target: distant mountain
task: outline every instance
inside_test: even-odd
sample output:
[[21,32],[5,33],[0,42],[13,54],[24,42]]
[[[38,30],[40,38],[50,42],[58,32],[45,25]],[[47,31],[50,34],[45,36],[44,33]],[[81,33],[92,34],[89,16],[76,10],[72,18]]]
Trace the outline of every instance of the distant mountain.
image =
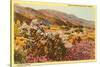
[[59,11],[47,9],[36,10],[28,7],[24,7],[16,5],[14,7],[14,20],[16,21],[18,18],[21,22],[26,21],[29,25],[30,23],[33,19],[37,19],[46,21],[46,23],[43,23],[46,24],[47,23],[48,25],[48,23],[52,25],[61,25],[59,26],[64,25],[66,26],[66,25],[81,26],[92,28],[96,27],[94,25],[94,21],[90,21],[80,18],[77,17],[73,15],[64,13]]
[[71,14],[67,14],[62,12],[57,11],[48,9],[43,9],[39,10],[40,12],[48,17],[50,17],[55,18],[55,17],[63,21],[65,24],[70,23],[76,25],[81,25],[87,27],[94,27],[94,21],[90,21],[80,18],[76,17],[76,16]]

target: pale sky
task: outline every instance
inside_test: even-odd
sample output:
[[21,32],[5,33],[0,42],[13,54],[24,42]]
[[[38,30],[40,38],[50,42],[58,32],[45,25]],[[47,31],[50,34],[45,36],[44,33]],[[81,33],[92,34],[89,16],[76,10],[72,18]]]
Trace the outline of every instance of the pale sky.
[[84,18],[83,19],[95,21],[95,16],[96,18],[95,14],[96,10],[94,7],[84,7],[80,6],[82,7],[78,6],[66,6],[68,7],[64,6],[52,6],[38,5],[32,5],[26,4],[22,5],[21,3],[21,6],[28,7],[30,7],[37,10],[40,9],[50,9],[60,11],[65,13],[72,14],[80,18]]

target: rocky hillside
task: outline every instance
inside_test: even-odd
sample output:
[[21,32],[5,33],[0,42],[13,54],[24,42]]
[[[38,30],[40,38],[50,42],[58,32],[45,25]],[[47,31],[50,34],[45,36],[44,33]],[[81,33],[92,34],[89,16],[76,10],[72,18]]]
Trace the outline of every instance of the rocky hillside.
[[90,28],[94,28],[94,22],[93,21],[89,21],[81,18],[79,18],[73,15],[64,13],[62,12],[53,10],[47,9],[36,10],[28,7],[24,7],[16,5],[15,6],[14,13],[15,17],[14,15],[15,21],[18,20],[20,20],[22,23],[24,21],[28,23],[29,25],[30,23],[33,19],[46,20],[47,21],[52,25],[58,25],[63,26],[61,25],[68,26],[81,26]]

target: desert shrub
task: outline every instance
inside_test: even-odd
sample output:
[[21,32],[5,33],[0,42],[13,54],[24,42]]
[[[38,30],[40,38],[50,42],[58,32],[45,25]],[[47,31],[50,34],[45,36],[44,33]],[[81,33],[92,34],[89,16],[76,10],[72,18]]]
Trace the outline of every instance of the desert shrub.
[[16,51],[15,49],[14,54],[14,59],[16,64],[21,63],[25,63],[27,61],[25,59],[26,53],[20,50]]
[[51,40],[51,44],[49,41],[48,46],[49,44],[48,51],[48,56],[51,60],[56,61],[64,60],[62,59],[64,58],[66,51],[66,47],[65,49],[64,44],[59,36],[59,34],[58,34],[56,35],[55,36],[53,41],[51,38],[50,42]]

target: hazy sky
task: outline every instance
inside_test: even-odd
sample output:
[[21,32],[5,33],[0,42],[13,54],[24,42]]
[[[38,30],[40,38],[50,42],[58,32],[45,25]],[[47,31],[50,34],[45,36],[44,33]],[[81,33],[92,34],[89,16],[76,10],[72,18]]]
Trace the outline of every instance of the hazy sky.
[[37,10],[40,9],[48,9],[57,10],[65,13],[72,14],[73,14],[78,17],[81,18],[89,20],[93,20],[94,22],[95,18],[95,8],[93,7],[87,7],[73,6],[52,6],[38,5],[32,5],[26,4],[22,5],[21,3],[21,6],[30,7]]

